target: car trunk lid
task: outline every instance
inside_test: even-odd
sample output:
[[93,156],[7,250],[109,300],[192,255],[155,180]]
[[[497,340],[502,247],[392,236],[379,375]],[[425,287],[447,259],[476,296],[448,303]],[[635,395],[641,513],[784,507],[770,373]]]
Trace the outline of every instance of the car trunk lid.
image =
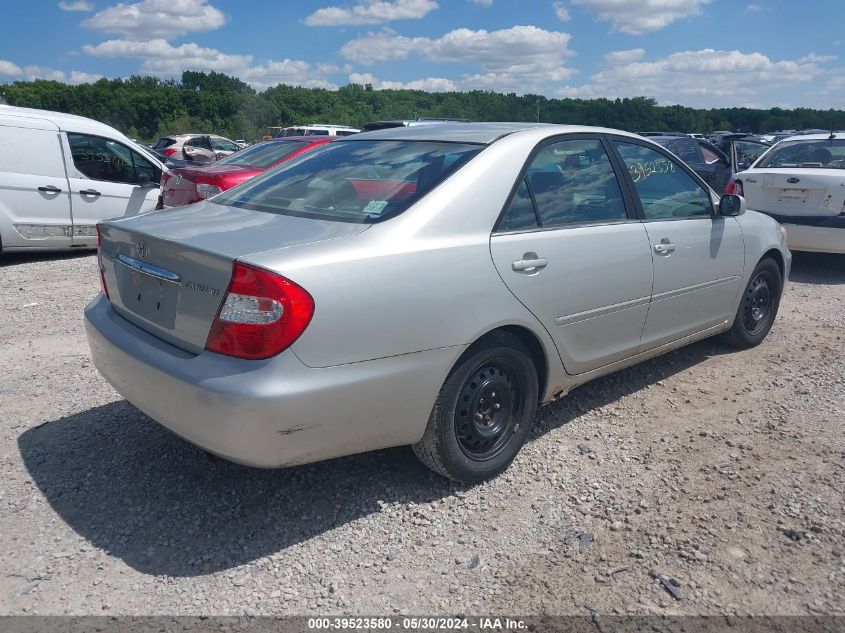
[[828,173],[820,174],[818,169],[799,169],[753,170],[739,176],[743,183],[743,191],[750,208],[772,214],[786,216],[835,216],[841,212],[845,203],[845,171],[830,169]]
[[117,312],[147,332],[193,353],[198,353],[204,349],[209,330],[222,301],[231,278],[233,261],[251,254],[350,236],[367,229],[369,225],[327,221],[275,214],[202,202],[188,207],[108,221],[101,224],[104,275],[111,302]]

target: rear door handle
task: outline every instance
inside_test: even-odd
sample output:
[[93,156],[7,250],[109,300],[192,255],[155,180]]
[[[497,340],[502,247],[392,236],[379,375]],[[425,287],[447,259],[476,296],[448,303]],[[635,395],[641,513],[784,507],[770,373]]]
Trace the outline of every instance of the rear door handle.
[[87,189],[83,190],[80,190],[80,195],[97,197],[101,195],[102,194],[98,191],[91,189]]
[[656,254],[663,255],[668,255],[675,251],[676,246],[667,240],[655,245],[654,244],[653,249]]
[[512,270],[518,272],[536,271],[545,268],[548,264],[548,260],[545,258],[540,258],[535,255],[531,259],[525,258],[512,262]]
[[52,185],[48,185],[50,186],[40,186],[36,189],[41,192],[52,193],[61,193],[61,189]]

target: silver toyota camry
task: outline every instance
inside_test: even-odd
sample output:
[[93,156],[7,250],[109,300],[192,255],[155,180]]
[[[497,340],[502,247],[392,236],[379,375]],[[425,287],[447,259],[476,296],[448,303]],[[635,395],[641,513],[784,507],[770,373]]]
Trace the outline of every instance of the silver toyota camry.
[[102,292],[86,307],[86,329],[95,365],[120,394],[154,419],[205,450],[236,462],[263,467],[281,467],[409,443],[423,462],[441,475],[468,482],[484,480],[506,469],[529,434],[537,408],[589,380],[717,333],[739,348],[760,344],[772,327],[791,260],[781,225],[765,215],[746,210],[741,196],[718,196],[678,158],[647,139],[615,130],[575,126],[479,123],[398,128],[357,135],[325,146],[202,203],[99,224]]

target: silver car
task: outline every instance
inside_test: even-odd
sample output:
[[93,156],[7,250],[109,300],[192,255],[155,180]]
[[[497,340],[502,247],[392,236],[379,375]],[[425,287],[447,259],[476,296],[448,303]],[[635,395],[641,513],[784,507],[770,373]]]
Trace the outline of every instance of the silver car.
[[260,467],[281,467],[409,443],[424,463],[440,474],[468,483],[492,477],[508,467],[528,435],[538,407],[595,378],[717,333],[738,347],[757,346],[770,331],[792,260],[780,226],[768,216],[748,211],[741,196],[717,197],[698,176],[659,145],[625,132],[590,127],[497,123],[460,123],[381,130],[338,140],[197,205],[100,223],[99,263],[104,291],[85,310],[87,333],[95,365],[120,394],[151,417],[198,446],[230,460]]

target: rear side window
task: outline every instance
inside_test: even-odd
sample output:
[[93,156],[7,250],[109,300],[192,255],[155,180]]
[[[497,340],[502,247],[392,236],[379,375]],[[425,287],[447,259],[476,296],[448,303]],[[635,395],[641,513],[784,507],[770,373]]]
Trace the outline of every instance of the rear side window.
[[308,153],[215,197],[215,203],[273,213],[359,223],[376,223],[395,216],[404,211],[483,149],[482,145],[419,141],[362,141],[344,140],[326,144],[324,149]]
[[717,164],[723,166],[727,166],[727,162],[725,158],[717,152],[715,147],[710,147],[708,144],[701,142],[699,146],[704,158],[705,163],[709,165]]
[[499,223],[497,230],[502,231],[512,231],[536,228],[538,224],[534,205],[529,192],[526,179],[522,178],[507,209]]
[[670,158],[648,147],[636,144],[618,141],[613,141],[630,173],[637,193],[641,202],[646,219],[659,219],[682,218],[698,216],[711,216],[712,203],[709,194],[698,183]]
[[161,150],[175,144],[177,140],[170,138],[165,138],[160,138],[153,147],[153,149]]

